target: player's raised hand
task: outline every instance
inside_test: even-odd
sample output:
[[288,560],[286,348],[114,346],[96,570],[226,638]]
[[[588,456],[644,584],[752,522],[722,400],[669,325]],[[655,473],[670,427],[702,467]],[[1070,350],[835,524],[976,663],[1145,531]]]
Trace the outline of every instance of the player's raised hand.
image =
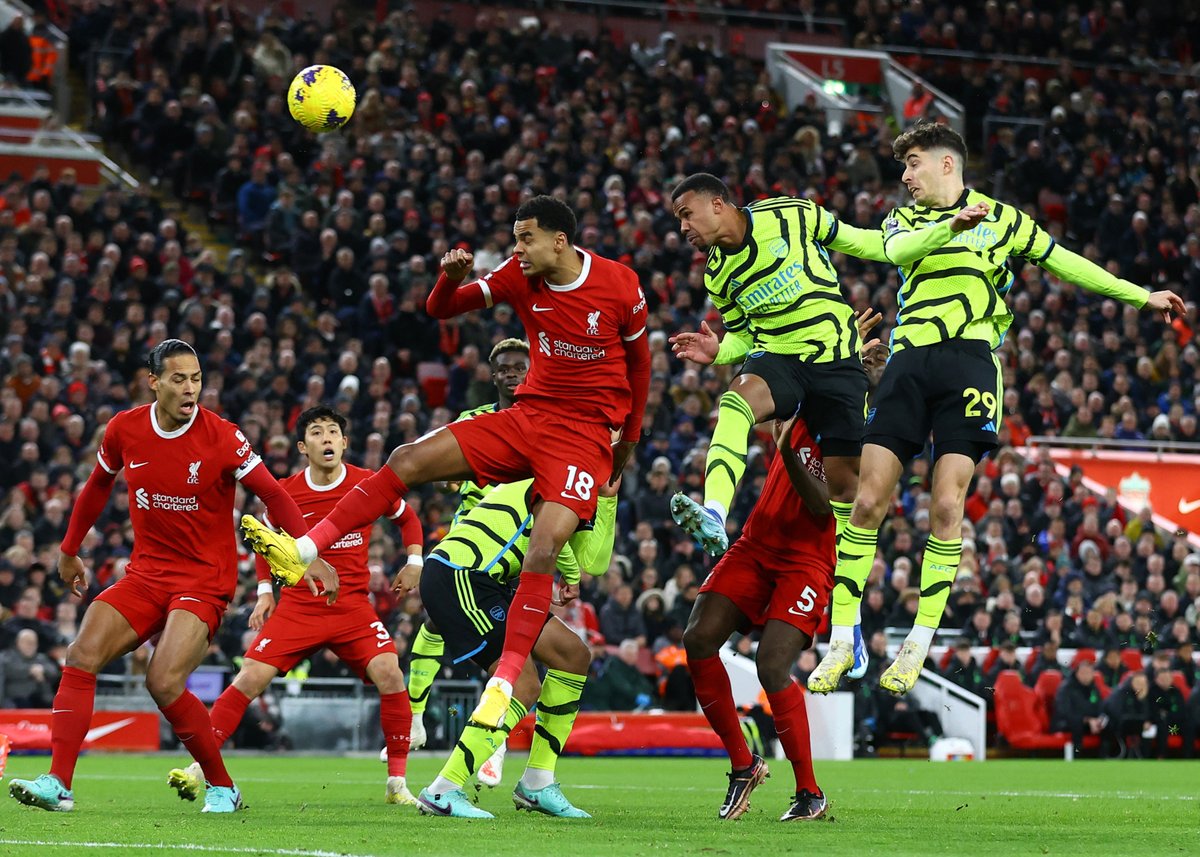
[[422,575],[423,565],[412,563],[404,566],[397,574],[392,585],[392,590],[402,598],[418,587]]
[[600,485],[597,489],[598,496],[605,497],[614,497],[618,495],[622,479],[622,473],[617,473],[614,479]]
[[983,221],[990,211],[990,206],[986,203],[977,203],[960,210],[951,221],[951,231],[957,233],[970,230]]
[[1151,310],[1159,312],[1166,323],[1170,323],[1172,312],[1182,316],[1187,311],[1184,302],[1177,294],[1169,290],[1153,291],[1148,297],[1143,309]]
[[772,433],[774,441],[777,447],[782,448],[790,445],[790,435],[798,415],[798,411],[792,417],[786,420],[775,419],[772,424]]
[[702,321],[699,331],[679,333],[669,338],[674,354],[681,359],[707,365],[713,363],[718,353],[719,347],[719,340],[707,323]]
[[[322,589],[327,600],[327,604],[332,605],[336,601],[340,586],[339,578],[335,569],[322,559],[318,557],[306,570],[303,578],[314,596],[322,595]],[[317,585],[318,581],[321,585],[319,590]]]
[[453,248],[442,257],[441,264],[442,269],[448,279],[461,282],[474,270],[474,258],[471,252],[458,248]]
[[860,338],[865,342],[869,333],[883,321],[883,314],[869,307],[855,313],[855,322]]
[[273,613],[276,605],[276,601],[273,593],[265,593],[258,596],[255,606],[249,618],[248,624],[251,629],[256,631],[261,630],[267,620]]
[[83,597],[86,584],[86,570],[82,561],[78,556],[73,556],[60,552],[58,563],[58,571],[61,579],[75,596]]

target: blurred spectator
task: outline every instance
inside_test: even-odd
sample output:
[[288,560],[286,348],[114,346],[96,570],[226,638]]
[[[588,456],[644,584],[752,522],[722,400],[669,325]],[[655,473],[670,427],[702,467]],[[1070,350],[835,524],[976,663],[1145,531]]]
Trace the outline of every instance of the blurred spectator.
[[14,646],[0,653],[0,707],[23,708],[47,708],[51,706],[61,674],[59,666],[45,654],[38,652],[39,639],[35,630],[26,628],[17,632]]
[[17,14],[10,21],[8,25],[0,34],[0,74],[19,87],[24,84],[33,66],[33,51],[29,36],[25,33],[25,23],[23,15]]
[[1106,752],[1119,758],[1143,758],[1141,745],[1142,737],[1149,732],[1154,723],[1154,713],[1151,708],[1150,691],[1150,681],[1144,673],[1132,673],[1128,680],[1117,686],[1103,704],[1102,709],[1107,720],[1104,730]]
[[649,678],[640,671],[638,666],[643,650],[642,644],[637,639],[626,639],[619,644],[615,655],[609,655],[592,665],[596,676],[589,681],[585,688],[584,704],[592,710],[612,710],[625,711],[648,708],[653,701],[654,688]]
[[601,609],[599,614],[600,630],[609,644],[634,638],[641,645],[646,645],[646,627],[641,613],[634,602],[632,588],[627,584],[622,583],[616,589],[612,596]]
[[951,661],[944,673],[944,677],[965,690],[980,696],[984,696],[985,678],[982,670],[972,654],[970,642],[961,639],[954,647],[954,653]]
[[1053,721],[1050,726],[1051,731],[1063,731],[1071,734],[1076,754],[1082,752],[1084,735],[1099,735],[1107,722],[1102,715],[1100,691],[1095,682],[1095,668],[1091,660],[1083,660],[1073,673],[1064,679],[1055,697]]

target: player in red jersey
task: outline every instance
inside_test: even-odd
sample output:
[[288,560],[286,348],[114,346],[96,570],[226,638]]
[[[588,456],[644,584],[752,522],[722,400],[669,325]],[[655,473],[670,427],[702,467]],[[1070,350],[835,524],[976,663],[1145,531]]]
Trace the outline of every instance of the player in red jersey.
[[[157,345],[149,354],[150,386],[156,402],[117,414],[107,424],[96,467],[76,501],[61,548],[58,574],[77,596],[87,580],[79,552],[84,538],[104,509],[119,471],[125,469],[135,541],[126,576],[97,597],[85,614],[78,638],[68,648],[63,677],[52,707],[52,762],[50,772],[32,781],[13,780],[9,793],[22,803],[49,810],[70,811],[74,804],[71,783],[76,761],[92,717],[97,673],[106,665],[159,633],[144,683],[163,714],[200,767],[208,783],[204,812],[232,812],[240,807],[240,794],[224,766],[206,708],[186,687],[187,676],[199,665],[234,593],[238,577],[236,536],[231,524],[237,482],[261,497],[274,517],[299,533],[306,528],[299,508],[274,479],[237,426],[198,405],[203,375],[193,347],[173,338]],[[330,601],[337,595],[337,577],[321,563],[311,570],[325,584]]]
[[[211,720],[218,745],[223,745],[240,723],[249,704],[266,690],[272,680],[326,645],[364,680],[375,684],[380,694],[380,720],[388,750],[388,773],[385,796],[388,804],[417,805],[405,782],[412,715],[404,677],[392,637],[376,613],[368,597],[368,554],[372,524],[345,536],[321,556],[338,571],[341,587],[338,602],[332,607],[303,589],[283,589],[277,607],[265,560],[259,559],[259,596],[249,624],[260,633],[247,649],[241,670],[213,706]],[[372,471],[342,462],[348,443],[346,419],[328,406],[316,406],[301,413],[297,421],[298,449],[308,462],[307,467],[280,483],[307,518],[320,518]],[[423,561],[423,531],[418,517],[402,499],[388,517],[398,522],[409,559],[392,586],[402,596],[419,584]],[[202,781],[195,765],[171,775],[179,796],[194,800]]]
[[[507,712],[514,684],[548,616],[556,557],[581,520],[591,519],[596,509],[596,485],[621,471],[639,437],[649,381],[650,360],[646,334],[646,301],[633,270],[574,246],[575,216],[567,204],[543,195],[524,202],[515,213],[515,254],[484,278],[461,284],[473,268],[473,256],[464,249],[452,249],[442,259],[442,272],[428,298],[429,315],[440,319],[506,302],[514,307],[531,343],[531,368],[513,407],[453,424],[392,451],[387,466],[360,484],[304,537],[297,540],[271,533],[251,519],[242,521],[249,540],[278,573],[292,579],[340,536],[373,521],[415,485],[437,480],[473,479],[481,484],[501,484],[534,477],[534,523],[520,581],[509,612],[503,655],[471,719],[476,725],[499,729]],[[560,590],[565,603],[577,596],[576,587]],[[612,434],[618,430],[620,439],[613,451]]]
[[[778,453],[770,466],[764,487],[738,539],[722,557],[703,584],[684,635],[688,666],[702,710],[727,750],[732,766],[726,798],[718,813],[721,819],[736,819],[747,811],[751,792],[769,775],[764,760],[749,751],[732,697],[730,681],[719,655],[720,647],[735,630],[762,629],[756,656],[757,675],[766,694],[786,758],[792,763],[796,781],[796,796],[781,821],[819,818],[828,806],[813,772],[804,692],[789,674],[801,651],[813,644],[832,590],[835,561],[835,527],[819,444],[801,418],[774,424]],[[870,382],[876,384],[887,358],[887,348],[876,341],[863,346],[863,358]],[[866,310],[856,318],[862,339],[882,318]]]

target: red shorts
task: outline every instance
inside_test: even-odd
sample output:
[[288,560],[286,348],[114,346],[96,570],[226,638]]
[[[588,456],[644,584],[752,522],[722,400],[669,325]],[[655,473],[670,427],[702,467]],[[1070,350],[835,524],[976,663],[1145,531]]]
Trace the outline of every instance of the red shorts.
[[325,605],[323,601],[316,605],[300,607],[290,598],[283,599],[246,652],[246,658],[271,665],[282,673],[287,673],[301,661],[319,649],[327,647],[365,682],[367,665],[379,654],[398,655],[391,634],[380,620],[366,597],[357,597],[344,604]]
[[148,575],[128,574],[123,578],[100,593],[95,600],[107,603],[123,616],[138,636],[139,645],[163,630],[170,611],[180,609],[194,614],[208,626],[210,642],[219,627],[229,602],[226,597],[201,590],[179,591],[174,587],[164,587]]
[[533,490],[535,498],[564,505],[576,513],[581,520],[593,519],[597,506],[597,486],[611,478],[613,464],[612,429],[604,424],[574,420],[557,413],[518,403],[506,409],[448,425],[480,484],[505,484],[533,477]]
[[743,538],[731,545],[701,586],[700,591],[721,594],[733,602],[750,620],[753,625],[762,627],[770,618],[784,622],[813,638],[821,624],[833,585],[833,565],[798,564],[785,556],[755,545]]

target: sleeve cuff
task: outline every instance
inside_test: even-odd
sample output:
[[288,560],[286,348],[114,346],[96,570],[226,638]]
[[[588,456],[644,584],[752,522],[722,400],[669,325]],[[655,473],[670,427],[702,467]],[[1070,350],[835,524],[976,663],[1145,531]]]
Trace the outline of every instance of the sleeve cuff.
[[257,590],[257,596],[270,595],[274,595],[274,589],[273,584],[269,581],[262,581],[258,583]]

